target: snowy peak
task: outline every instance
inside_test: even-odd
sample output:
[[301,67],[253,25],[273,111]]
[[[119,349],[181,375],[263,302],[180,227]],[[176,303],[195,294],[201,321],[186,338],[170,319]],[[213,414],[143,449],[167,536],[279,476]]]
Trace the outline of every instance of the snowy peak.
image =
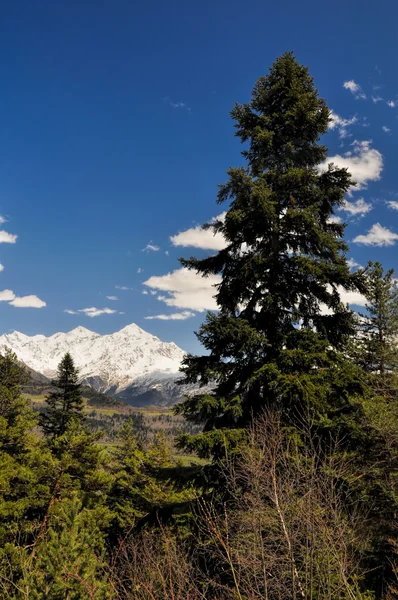
[[111,390],[118,393],[141,380],[145,380],[146,384],[168,378],[174,381],[178,375],[180,365],[185,353],[173,343],[163,342],[133,323],[112,334],[101,335],[80,326],[66,333],[60,332],[48,337],[41,335],[30,336],[17,332],[0,336],[0,352],[4,351],[5,347],[11,348],[26,365],[38,372],[50,377],[55,375],[60,360],[67,351],[71,354],[79,371],[82,380],[88,381],[103,391]]

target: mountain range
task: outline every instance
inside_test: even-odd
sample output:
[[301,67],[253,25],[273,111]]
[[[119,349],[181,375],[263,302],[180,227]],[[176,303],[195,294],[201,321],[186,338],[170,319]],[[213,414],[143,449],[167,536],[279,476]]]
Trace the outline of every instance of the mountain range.
[[79,371],[81,382],[99,391],[119,398],[132,405],[139,406],[151,404],[168,405],[175,403],[188,391],[186,386],[177,385],[176,380],[180,377],[179,368],[186,353],[174,343],[164,342],[134,324],[131,324],[112,334],[101,335],[82,327],[78,327],[66,333],[60,332],[48,337],[41,335],[29,336],[16,331],[10,334],[0,335],[0,353],[7,347],[16,353],[19,360],[36,373],[49,379],[56,377],[58,363],[67,351],[71,354]]

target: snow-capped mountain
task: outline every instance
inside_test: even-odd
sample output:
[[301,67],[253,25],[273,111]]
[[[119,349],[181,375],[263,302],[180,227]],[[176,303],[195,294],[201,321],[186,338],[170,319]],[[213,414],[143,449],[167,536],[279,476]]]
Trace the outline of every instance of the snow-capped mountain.
[[114,334],[100,335],[81,326],[67,333],[57,333],[48,337],[41,335],[30,336],[17,332],[0,336],[0,352],[4,351],[5,347],[11,348],[22,362],[35,371],[52,379],[56,374],[58,364],[67,350],[71,354],[79,371],[81,380],[97,390],[115,395],[133,404],[135,398],[138,404],[160,403],[167,404],[177,400],[183,395],[183,389],[175,384],[181,362],[185,353],[176,344],[164,342],[132,323]]

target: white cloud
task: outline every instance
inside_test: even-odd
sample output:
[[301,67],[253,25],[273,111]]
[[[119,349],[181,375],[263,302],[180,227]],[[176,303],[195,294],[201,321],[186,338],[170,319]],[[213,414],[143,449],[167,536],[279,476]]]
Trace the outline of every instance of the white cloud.
[[341,301],[345,304],[361,306],[365,306],[367,302],[365,296],[360,293],[356,291],[349,291],[342,289],[344,288],[339,288],[340,297]]
[[140,266],[137,270],[138,275],[139,274],[143,272],[143,270]]
[[347,260],[348,267],[351,269],[355,269],[356,267],[361,268],[362,268],[360,264],[353,259],[351,258]]
[[152,244],[153,243],[148,243],[145,248],[142,249],[142,251],[152,251],[156,252],[160,250],[160,247],[157,246]]
[[11,290],[5,289],[7,290],[0,291],[0,301],[6,301],[8,302],[14,300],[15,296],[14,292]]
[[4,265],[0,263],[0,272],[4,270]]
[[359,235],[354,238],[353,241],[355,243],[367,245],[383,247],[384,246],[393,246],[398,239],[398,234],[397,234],[377,223],[370,228],[367,234],[363,235]]
[[68,314],[75,315],[79,314],[78,313],[78,311],[76,311],[69,309],[65,309],[64,312]]
[[375,103],[379,103],[377,102],[383,101],[383,98],[379,96],[372,96],[372,101]]
[[382,128],[383,132],[387,133],[391,132],[391,129],[385,126],[382,126]]
[[144,318],[147,320],[185,320],[195,316],[195,313],[188,311],[181,311],[183,312],[172,313],[167,315],[165,314],[153,315],[155,316],[148,316]]
[[387,101],[387,105],[392,108],[394,108],[396,106],[396,102],[391,100],[389,101]]
[[350,80],[345,82],[344,82],[343,86],[344,88],[349,90],[353,93],[355,93],[359,91],[360,90],[360,86],[354,80]]
[[330,111],[330,115],[329,128],[333,130],[333,129],[337,129],[339,133],[339,137],[342,139],[347,137],[349,135],[347,129],[350,126],[357,122],[357,117],[355,116],[350,119],[345,119],[341,117],[332,111]]
[[11,234],[5,231],[0,231],[0,243],[16,243],[17,238],[18,236],[14,234]]
[[126,291],[131,289],[133,289],[126,286],[124,286],[116,285],[115,288],[116,289],[123,291]]
[[362,198],[361,198],[354,202],[345,201],[345,202],[341,209],[348,213],[349,215],[354,216],[363,216],[372,210],[372,204],[368,203]]
[[0,216],[0,224],[3,224],[8,221],[2,216]]
[[[364,295],[356,291],[350,291],[346,290],[341,286],[337,286],[337,290],[340,297],[340,301],[344,304],[354,305],[363,307],[366,306],[367,301]],[[321,314],[330,315],[334,314],[334,310],[330,308],[325,304],[320,304],[320,310]],[[332,290],[332,286],[328,286],[330,292]]]
[[390,206],[388,207],[394,210],[398,210],[398,201],[387,201],[387,205]]
[[[200,225],[181,232],[178,234],[169,238],[174,246],[193,247],[202,249],[217,250],[223,249],[226,245],[226,241],[224,237],[221,233],[215,233],[210,229],[204,229]],[[224,220],[226,213],[224,212],[210,221],[213,222],[219,220]]]
[[157,299],[164,302],[169,306],[173,306],[178,308],[195,310],[201,312],[207,310],[217,310],[217,305],[214,296],[216,293],[215,285],[221,282],[221,278],[217,275],[211,275],[207,277],[203,277],[195,272],[184,267],[162,276],[153,276],[143,283],[150,288],[168,293],[165,295],[159,295]]
[[353,179],[357,184],[356,188],[352,191],[357,191],[366,187],[369,181],[376,181],[380,179],[381,173],[383,166],[383,156],[379,151],[371,147],[371,141],[356,141],[352,143],[353,150],[342,155],[336,155],[328,158],[319,166],[319,170],[323,171],[327,170],[329,164],[332,163],[341,168],[347,168],[352,175]]
[[15,307],[26,308],[42,308],[46,306],[46,303],[35,295],[28,295],[21,297],[15,297],[9,304]]
[[148,295],[148,291],[147,290],[143,290],[142,293],[144,295]]
[[100,309],[95,307],[88,307],[90,308],[80,309],[77,311],[80,313],[84,313],[86,316],[91,317],[95,317],[100,316],[106,314],[115,314],[117,311],[113,309],[108,308],[104,308]]
[[342,218],[340,216],[336,215],[332,215],[328,218],[328,222],[331,223],[338,223],[336,224],[342,223]]
[[116,296],[106,296],[106,299],[113,301],[117,301],[118,299],[118,297]]
[[353,80],[349,80],[349,81],[344,82],[343,87],[348,90],[354,95],[356,99],[366,99],[366,95],[363,91],[360,85],[358,84]]

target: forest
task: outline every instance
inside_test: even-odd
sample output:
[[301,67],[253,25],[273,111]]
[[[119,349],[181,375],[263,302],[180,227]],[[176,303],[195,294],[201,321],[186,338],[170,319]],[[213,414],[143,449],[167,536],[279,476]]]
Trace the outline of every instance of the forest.
[[[113,443],[100,443],[102,433],[84,408],[83,393],[72,355],[65,354],[43,410],[36,410],[22,392],[27,374],[10,351],[0,357],[0,599],[263,600],[394,600],[398,595],[398,287],[394,272],[375,261],[353,271],[348,265],[344,223],[335,218],[354,182],[348,170],[332,165],[322,169],[329,153],[321,142],[330,124],[330,109],[319,95],[309,71],[289,51],[278,58],[266,74],[258,79],[248,104],[236,104],[230,113],[243,148],[243,165],[228,169],[226,182],[219,186],[216,202],[225,207],[225,217],[203,226],[225,236],[225,248],[208,257],[180,259],[183,266],[205,276],[219,274],[222,280],[214,291],[219,309],[209,313],[197,334],[204,355],[187,355],[182,366],[183,382],[203,389],[173,407],[182,424],[174,448],[162,430],[148,437],[138,416],[120,418],[119,426],[109,425]],[[368,302],[362,315],[341,302],[341,291],[360,292]]]

